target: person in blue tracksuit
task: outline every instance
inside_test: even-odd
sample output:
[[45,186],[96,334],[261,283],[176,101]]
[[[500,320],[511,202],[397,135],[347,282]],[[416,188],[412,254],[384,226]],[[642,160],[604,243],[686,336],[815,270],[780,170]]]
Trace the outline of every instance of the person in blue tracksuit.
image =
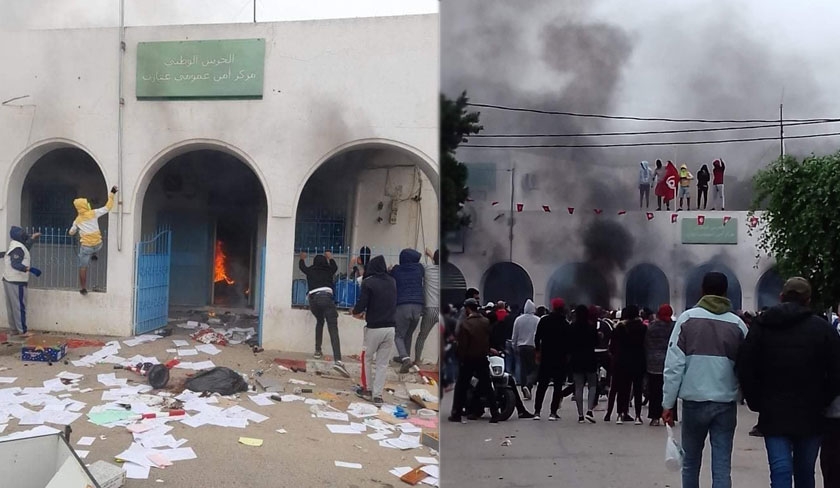
[[31,266],[30,250],[35,240],[39,237],[41,233],[35,233],[30,236],[22,227],[12,226],[10,232],[11,241],[7,251],[4,256],[3,286],[6,298],[7,318],[13,336],[26,337],[32,336],[27,327],[27,291],[30,274],[40,277],[41,271]]
[[703,296],[696,306],[680,315],[671,334],[664,367],[663,410],[662,419],[669,425],[674,426],[673,412],[678,398],[683,399],[681,438],[685,453],[682,468],[682,487],[687,488],[698,488],[703,449],[708,435],[712,451],[712,488],[731,488],[731,459],[734,434],[737,423],[737,407],[739,396],[739,386],[735,370],[736,359],[747,334],[746,324],[732,311],[731,301],[726,297],[728,281],[724,273],[710,272],[704,276],[702,284]]

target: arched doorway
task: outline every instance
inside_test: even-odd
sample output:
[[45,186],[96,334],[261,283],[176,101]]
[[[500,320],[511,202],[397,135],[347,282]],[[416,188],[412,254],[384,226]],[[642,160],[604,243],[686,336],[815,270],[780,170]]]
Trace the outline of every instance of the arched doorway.
[[459,307],[464,301],[467,288],[467,284],[464,276],[458,267],[453,264],[448,262],[441,265],[441,304],[450,304]]
[[610,296],[609,287],[603,276],[593,265],[586,263],[567,263],[557,268],[549,278],[547,288],[547,300],[558,297],[563,298],[568,306],[577,305],[596,305],[608,308]]
[[534,299],[534,290],[532,281],[526,270],[518,264],[510,262],[501,262],[493,265],[484,273],[483,284],[482,301],[503,301],[512,306],[518,306],[521,311],[527,299]]
[[685,306],[686,309],[693,307],[699,301],[702,296],[702,280],[706,273],[713,272],[719,272],[725,274],[728,280],[728,287],[727,296],[732,303],[733,311],[741,310],[742,304],[742,294],[740,282],[734,272],[727,266],[721,263],[711,262],[696,267],[691,270],[687,276],[685,294],[686,299]]
[[630,270],[627,276],[625,292],[625,304],[630,305],[634,305],[651,310],[656,311],[661,304],[666,303],[670,303],[670,295],[668,279],[664,272],[658,266],[648,263],[643,263],[636,266]]
[[[20,218],[9,216],[10,225],[19,225],[32,232],[41,232],[41,237],[31,251],[33,265],[42,270],[42,276],[30,282],[30,287],[49,289],[78,289],[78,237],[69,236],[68,232],[78,214],[72,202],[77,198],[86,198],[94,209],[105,205],[108,198],[108,185],[98,164],[87,152],[77,147],[59,147],[46,152],[35,160],[26,173],[20,191]],[[103,247],[88,267],[87,289],[92,292],[106,292],[109,218],[104,216],[98,220],[103,239]]]
[[398,263],[400,250],[410,248],[422,252],[427,248],[434,251],[438,245],[436,174],[430,172],[427,162],[417,155],[395,144],[367,142],[349,145],[326,158],[307,178],[300,192],[296,207],[295,226],[292,305],[305,306],[308,287],[304,273],[297,267],[300,252],[307,253],[306,264],[311,265],[315,255],[331,251],[338,267],[335,285],[335,297],[340,307],[354,306],[359,286],[355,279],[370,256],[383,254],[389,266]]
[[767,307],[771,307],[778,304],[780,295],[785,281],[778,273],[777,269],[774,267],[767,270],[759,279],[756,287],[757,305],[757,311]]
[[267,198],[261,182],[249,165],[229,152],[203,148],[192,150],[180,150],[155,171],[143,193],[137,195],[142,201],[141,235],[148,236],[163,228],[172,230],[172,244],[169,295],[169,305],[175,307],[207,307],[252,308],[256,305],[253,292],[260,267],[267,215]]

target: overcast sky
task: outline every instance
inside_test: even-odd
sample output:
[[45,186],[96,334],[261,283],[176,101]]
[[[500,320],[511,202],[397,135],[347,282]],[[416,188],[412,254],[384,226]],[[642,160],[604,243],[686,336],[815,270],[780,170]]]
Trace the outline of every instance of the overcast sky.
[[[53,28],[80,27],[108,27],[119,24],[119,0],[0,0],[0,27]],[[438,11],[438,0],[256,0],[257,22],[403,15],[434,13]],[[154,25],[253,22],[254,0],[125,0],[126,25]]]

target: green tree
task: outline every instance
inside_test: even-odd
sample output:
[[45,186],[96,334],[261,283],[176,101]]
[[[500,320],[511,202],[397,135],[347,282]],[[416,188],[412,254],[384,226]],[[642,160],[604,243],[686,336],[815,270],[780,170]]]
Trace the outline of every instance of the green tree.
[[758,172],[754,178],[755,193],[750,216],[758,209],[764,209],[760,215],[759,236],[759,249],[769,253],[776,259],[779,273],[782,277],[801,276],[809,280],[812,286],[812,302],[815,310],[823,310],[837,303],[840,296],[840,213],[836,210],[840,199],[840,152],[831,155],[806,157],[801,161],[789,156],[777,160]]
[[467,167],[456,159],[456,150],[461,143],[467,142],[469,135],[476,134],[483,130],[483,126],[479,125],[479,112],[467,112],[468,100],[465,90],[455,101],[441,94],[440,121],[441,136],[440,140],[441,162],[441,227],[444,232],[455,231],[468,224],[470,219],[459,212],[468,196],[467,179]]

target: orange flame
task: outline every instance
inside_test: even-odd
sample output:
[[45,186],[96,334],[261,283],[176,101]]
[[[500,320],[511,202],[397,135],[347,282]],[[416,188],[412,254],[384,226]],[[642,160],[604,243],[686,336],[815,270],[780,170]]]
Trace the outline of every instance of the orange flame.
[[219,282],[223,281],[230,285],[235,284],[234,280],[229,278],[226,271],[227,257],[223,250],[223,242],[217,239],[215,248],[214,271],[214,282]]

